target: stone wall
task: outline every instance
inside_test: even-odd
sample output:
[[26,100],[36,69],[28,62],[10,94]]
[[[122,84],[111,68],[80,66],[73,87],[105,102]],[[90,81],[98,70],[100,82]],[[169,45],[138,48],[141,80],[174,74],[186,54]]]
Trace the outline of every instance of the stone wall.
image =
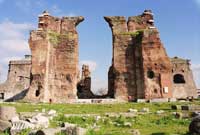
[[108,89],[109,88],[108,94],[110,97],[114,97],[120,100],[133,100],[143,98],[147,99],[172,97],[171,88],[171,69],[172,69],[169,57],[168,57],[159,37],[159,31],[154,27],[153,13],[149,10],[145,10],[143,14],[139,16],[129,17],[127,22],[125,17],[118,16],[114,17],[105,17],[105,19],[109,24],[111,28],[113,37],[113,52],[112,65],[109,70],[109,74],[108,76],[109,80],[108,85],[109,83]]
[[48,12],[44,12],[43,14],[39,16],[39,21],[38,30],[32,31],[30,35],[29,43],[32,55],[32,59],[31,82],[30,88],[26,98],[27,101],[40,102],[70,102],[75,99],[76,99],[77,95],[77,91],[76,87],[78,79],[79,70],[78,69],[78,34],[76,30],[76,26],[85,19],[82,17],[67,17],[59,18],[50,16]]
[[13,60],[9,62],[9,66],[7,79],[5,83],[1,84],[0,85],[0,94],[1,100],[8,101],[23,99],[30,85],[30,78],[31,62],[30,57],[25,56],[27,57],[26,58],[22,60],[17,60],[13,61]]
[[87,65],[83,65],[81,79],[79,78],[78,59],[78,34],[76,30],[77,25],[85,19],[82,17],[64,17],[60,18],[51,16],[47,11],[43,12],[39,17],[38,29],[30,32],[29,46],[31,50],[32,58],[28,57],[26,59],[17,61],[10,61],[9,65],[8,78],[6,82],[0,85],[0,99],[9,100],[23,99],[25,95],[25,100],[31,102],[51,102],[62,103],[73,102],[78,98],[115,98],[119,101],[131,101],[139,99],[173,98],[172,97],[178,98],[197,97],[196,87],[194,81],[190,65],[188,60],[181,59],[176,57],[172,59],[169,58],[161,41],[158,30],[154,25],[153,13],[149,10],[145,10],[141,15],[129,17],[127,21],[124,16],[111,16],[105,17],[112,31],[113,43],[112,65],[110,66],[108,74],[108,95],[94,95],[91,90],[91,80],[89,68]]
[[173,81],[173,88],[172,90],[174,99],[175,98],[179,98],[179,99],[183,98],[192,97],[196,98],[197,96],[197,89],[194,80],[192,70],[190,68],[190,61],[188,60],[176,57],[172,58],[171,57],[171,61],[173,65],[173,68],[172,72],[173,76],[172,75]]
[[91,77],[89,67],[88,65],[83,65],[82,67],[82,71],[81,80],[78,82],[77,87],[77,92],[78,98],[82,99],[86,99],[95,98],[95,95],[92,93],[91,88]]

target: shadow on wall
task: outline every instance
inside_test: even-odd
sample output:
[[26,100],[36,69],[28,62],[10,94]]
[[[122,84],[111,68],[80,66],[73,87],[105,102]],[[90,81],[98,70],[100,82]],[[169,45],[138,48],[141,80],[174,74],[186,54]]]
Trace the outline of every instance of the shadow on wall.
[[26,95],[28,91],[28,89],[26,89],[24,90],[10,98],[4,101],[7,102],[11,102],[24,99],[24,98]]

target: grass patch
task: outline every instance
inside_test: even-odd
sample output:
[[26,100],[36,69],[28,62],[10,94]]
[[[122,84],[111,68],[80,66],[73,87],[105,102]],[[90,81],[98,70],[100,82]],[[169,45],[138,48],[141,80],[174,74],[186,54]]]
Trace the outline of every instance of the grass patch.
[[[178,103],[134,103],[112,104],[47,104],[13,103],[0,103],[0,106],[15,106],[18,112],[32,112],[39,111],[41,112],[43,108],[47,111],[53,109],[57,111],[59,115],[50,121],[51,127],[55,127],[60,125],[65,122],[76,124],[84,128],[88,129],[87,135],[120,135],[124,134],[127,135],[131,134],[131,129],[138,129],[142,135],[169,135],[173,134],[186,135],[188,131],[188,127],[191,121],[190,119],[175,119],[171,112],[176,112],[176,110],[171,110],[171,105],[182,105],[193,104],[200,105],[199,100],[194,102]],[[150,114],[139,115],[136,117],[130,118],[122,117],[124,116],[118,117],[110,117],[104,114],[107,113],[112,113],[127,112],[130,108],[140,110],[143,108],[150,108]],[[95,116],[81,116],[65,117],[64,114],[97,114],[102,117],[98,121]],[[164,114],[159,115],[155,113],[159,110],[164,110]],[[131,126],[125,126],[124,123],[128,123],[126,122],[131,123]]]

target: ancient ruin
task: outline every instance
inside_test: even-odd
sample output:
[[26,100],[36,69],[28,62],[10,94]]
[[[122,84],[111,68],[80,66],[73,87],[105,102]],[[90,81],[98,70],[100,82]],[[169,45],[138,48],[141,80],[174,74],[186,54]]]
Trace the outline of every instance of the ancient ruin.
[[173,82],[172,89],[173,97],[178,99],[192,97],[197,97],[197,90],[193,77],[192,70],[190,68],[190,62],[191,61],[187,60],[181,58],[176,57],[172,58],[171,57],[171,61],[173,66],[172,72],[173,76]]
[[[185,93],[184,98],[191,96],[196,97],[196,88],[194,83],[192,74],[190,69],[189,64],[177,65],[176,74],[181,67],[186,72],[184,73],[187,77],[186,85],[182,85],[182,88],[174,82],[172,80],[172,74],[175,74],[172,69],[174,69],[174,61],[171,62],[171,60],[168,56],[164,47],[160,40],[159,33],[154,24],[153,14],[151,10],[145,10],[142,15],[137,16],[129,17],[127,22],[125,17],[115,16],[117,17],[105,17],[105,19],[109,24],[111,28],[113,37],[113,54],[112,65],[109,70],[108,77],[109,91],[108,93],[110,97],[114,97],[120,100],[152,99],[159,98],[180,98],[180,89],[185,89],[182,91]],[[183,91],[189,91],[188,93]]]
[[32,57],[31,81],[29,90],[27,94],[26,99],[30,101],[51,102],[66,102],[73,99],[76,99],[76,87],[78,79],[79,72],[78,65],[78,34],[76,30],[77,25],[85,19],[82,17],[67,17],[59,18],[50,16],[48,12],[44,12],[39,18],[38,30],[32,31],[30,35],[29,43],[31,51]]
[[27,92],[30,85],[30,81],[31,63],[31,57],[30,55],[26,55],[24,59],[20,60],[12,60],[9,62],[9,66],[7,79],[6,82],[0,85],[0,100],[10,101],[22,99],[25,95]]
[[129,17],[127,22],[125,17],[121,16],[105,17],[112,31],[113,43],[112,63],[108,73],[108,91],[107,95],[97,96],[92,93],[91,86],[91,79],[89,67],[87,65],[83,65],[81,79],[78,66],[79,57],[78,44],[78,34],[76,30],[77,25],[85,19],[82,17],[64,17],[60,18],[51,16],[47,11],[43,12],[39,17],[38,30],[31,31],[30,35],[29,44],[31,51],[31,57],[26,58],[25,60],[11,61],[9,65],[8,79],[5,83],[0,85],[0,98],[5,101],[8,100],[12,100],[23,99],[30,102],[52,102],[61,103],[74,102],[78,99],[105,98],[112,98],[117,100],[115,101],[133,101],[139,99],[143,99],[147,100],[154,99],[160,99],[197,97],[196,87],[193,79],[192,70],[191,72],[189,61],[178,58],[170,58],[167,54],[165,49],[161,41],[158,30],[154,25],[154,20],[152,10],[145,10],[141,15]]
[[82,68],[82,72],[81,79],[77,85],[77,92],[78,98],[87,99],[91,98],[95,98],[95,95],[92,93],[91,88],[91,78],[90,73],[91,75],[89,68],[89,66],[87,65],[83,65]]
[[[156,98],[168,98],[172,97],[172,85],[171,80],[172,72],[171,74],[172,69],[170,59],[167,55],[165,49],[162,44],[160,39],[158,30],[154,26],[153,14],[150,10],[146,10],[142,15],[131,17],[128,18],[128,23],[124,17],[118,17],[120,16],[112,17],[105,17],[105,19],[109,24],[112,30],[113,38],[113,56],[112,65],[109,72],[109,88],[110,94],[114,94],[114,97],[121,100],[149,99]],[[113,97],[113,95],[110,96]]]

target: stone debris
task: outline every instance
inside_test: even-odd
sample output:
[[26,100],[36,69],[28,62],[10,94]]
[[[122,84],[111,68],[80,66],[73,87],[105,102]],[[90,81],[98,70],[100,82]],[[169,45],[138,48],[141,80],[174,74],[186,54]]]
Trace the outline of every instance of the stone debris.
[[138,111],[139,110],[130,108],[128,111],[128,112],[133,113],[137,113]]
[[50,110],[48,113],[48,115],[55,116],[57,114],[56,110]]
[[11,122],[13,123],[20,120],[18,116],[14,116],[16,117],[12,117]]
[[36,128],[48,128],[49,124],[49,120],[48,117],[42,116],[43,115],[39,113],[39,114],[35,116],[31,119],[29,119],[31,123],[31,121],[32,121]]
[[175,114],[174,112],[175,118],[180,119],[186,119],[191,118],[191,115],[187,112],[176,112]]
[[149,113],[150,112],[149,108],[143,108],[139,111],[145,113]]
[[156,114],[159,114],[157,115],[162,114],[166,112],[162,110],[158,110],[157,112],[156,110]]
[[85,135],[87,131],[86,129],[76,126],[78,125],[67,123],[65,123],[65,129],[62,129],[62,132],[67,134],[68,135]]
[[95,119],[97,121],[99,121],[101,118],[101,116],[96,116]]
[[124,125],[126,127],[132,127],[132,123],[128,122],[125,122]]
[[12,127],[10,126],[12,126],[10,122],[6,121],[0,120],[0,132],[3,132],[7,129]]
[[150,103],[163,103],[168,102],[169,99],[167,98],[157,98],[149,100]]
[[11,135],[14,135],[18,133],[22,130],[27,129],[34,129],[35,127],[35,125],[26,121],[21,120],[17,120],[19,121],[12,122],[12,126],[10,132],[11,130]]
[[29,116],[25,116],[24,120],[19,120],[21,119],[17,116],[13,117],[11,120],[12,125],[11,130],[12,135],[16,135],[15,134],[20,132],[21,130],[28,129],[39,129],[48,128],[49,124],[49,117],[45,116],[42,116],[46,114],[42,113],[38,113],[38,114],[33,116],[29,114],[31,116],[27,117]]
[[140,135],[140,131],[138,129],[134,129],[131,131],[131,135]]
[[189,131],[191,135],[200,135],[200,116],[193,118],[192,122],[191,122],[189,127]]
[[137,99],[137,103],[144,103],[148,101],[145,99]]

